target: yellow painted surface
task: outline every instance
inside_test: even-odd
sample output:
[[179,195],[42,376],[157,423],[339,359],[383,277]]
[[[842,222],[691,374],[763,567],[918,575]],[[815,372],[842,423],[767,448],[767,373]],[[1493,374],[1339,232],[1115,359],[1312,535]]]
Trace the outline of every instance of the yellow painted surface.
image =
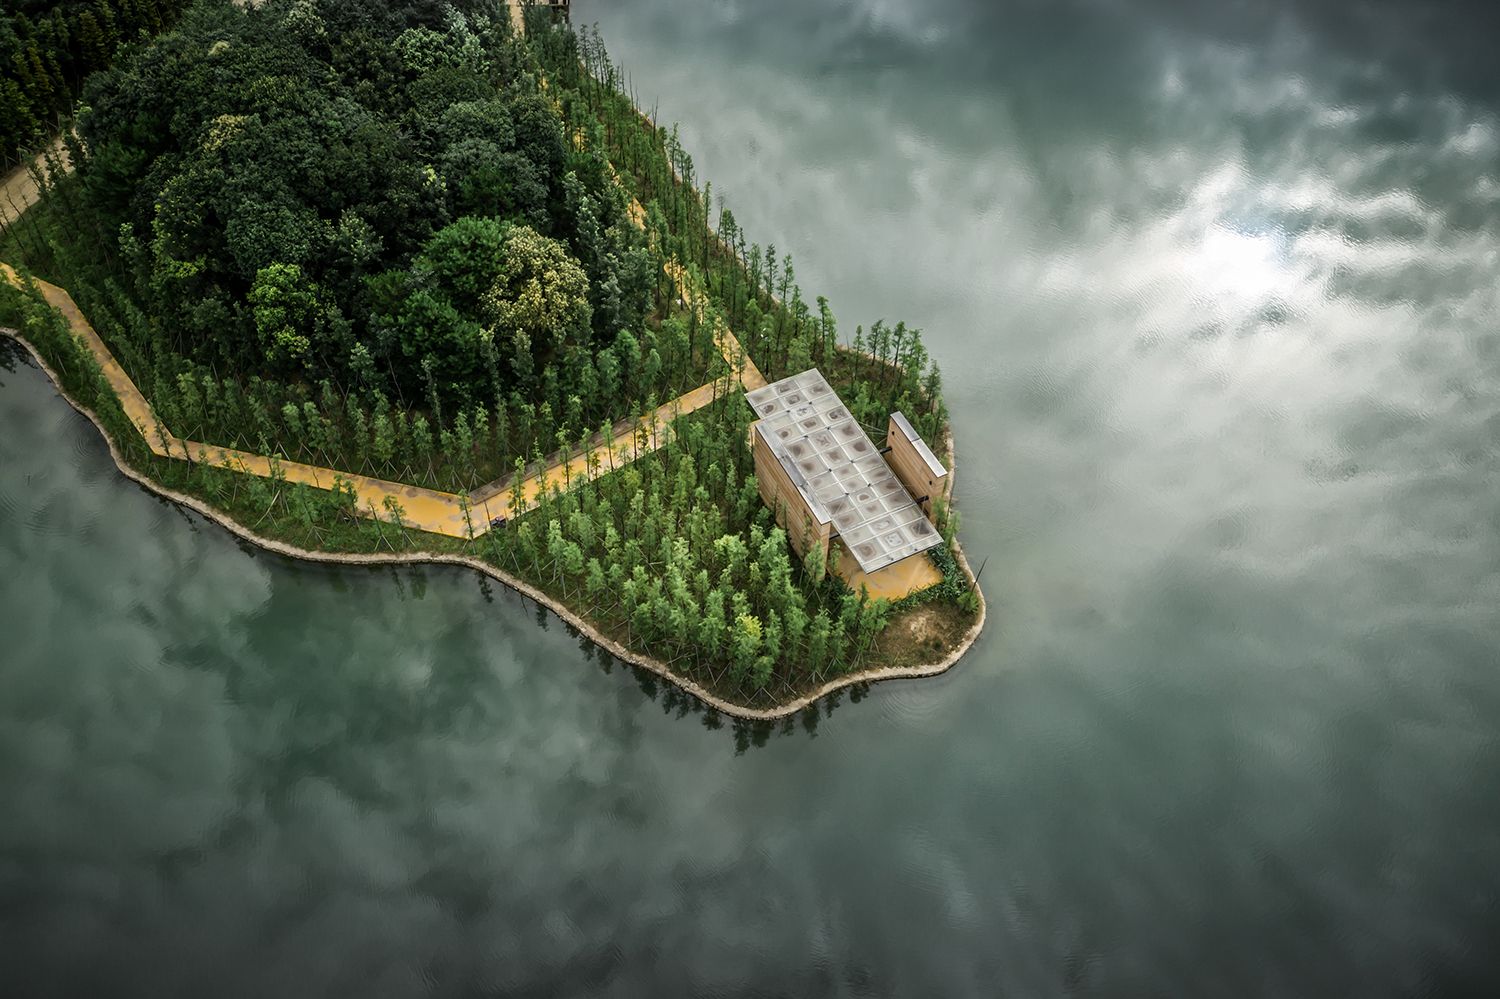
[[733,390],[734,384],[725,379],[717,383],[705,384],[659,407],[643,419],[636,420],[628,430],[615,439],[613,446],[601,445],[575,454],[567,462],[557,461],[521,481],[522,503],[520,511],[511,511],[511,488],[495,489],[486,487],[475,492],[483,497],[474,504],[477,531],[495,517],[510,517],[535,507],[544,489],[558,485],[565,491],[574,483],[607,474],[665,445],[670,439],[670,424],[675,418],[696,411]]
[[[452,537],[467,537],[467,525],[460,497],[447,493],[275,458],[274,467],[288,482],[301,482],[318,489],[332,489],[338,478],[354,486],[359,511],[366,517],[376,516],[390,523],[393,515],[384,507],[388,496],[401,507],[402,522],[407,526]],[[184,446],[193,461],[206,461],[212,464],[263,477],[272,477],[273,461],[258,455],[230,449],[179,441],[174,438],[175,457],[183,457]],[[476,514],[474,518],[475,535],[482,534],[489,521],[481,522]]]
[[840,537],[832,542],[839,550],[839,566],[837,572],[857,594],[862,585],[867,586],[870,596],[894,601],[942,582],[942,575],[923,553],[919,553],[868,574],[860,569],[855,558]]
[[[154,452],[160,455],[168,454],[163,437],[159,434],[154,417],[146,400],[81,313],[69,295],[62,289],[43,281],[36,281],[47,303],[64,315],[75,335],[81,335],[89,346],[119,398],[126,414],[142,433]],[[19,276],[11,266],[0,263],[0,274],[14,286],[20,287]],[[176,440],[167,435],[175,446]]]
[[[367,517],[392,518],[385,505],[388,497],[400,506],[404,524],[426,531],[458,538],[468,537],[471,526],[475,536],[483,534],[494,517],[510,518],[535,507],[543,491],[558,483],[566,490],[575,480],[586,480],[614,470],[663,446],[669,440],[671,420],[701,408],[735,389],[736,383],[727,378],[700,386],[661,406],[609,446],[602,446],[574,455],[567,463],[557,462],[522,480],[520,509],[512,509],[510,489],[485,500],[464,513],[465,497],[420,487],[279,459],[274,468],[290,482],[301,482],[320,489],[331,489],[339,478],[354,487],[360,512]],[[66,318],[75,334],[81,336],[98,361],[128,416],[157,455],[207,463],[266,478],[273,476],[273,461],[259,455],[176,438],[157,423],[149,404],[65,290],[46,282],[36,282],[46,301]],[[20,281],[13,268],[0,263],[0,275],[15,285]],[[739,345],[730,338],[718,341],[722,349],[734,350]]]
[[[768,382],[751,359],[729,327],[720,319],[716,319],[714,331],[715,343],[746,392],[767,386]],[[664,264],[664,271],[683,290],[689,306],[695,313],[700,322],[705,320],[708,297],[693,280],[690,272],[674,258]]]
[[716,344],[732,368],[738,375],[739,382],[747,392],[762,388],[769,384],[727,325],[720,323],[714,331]]

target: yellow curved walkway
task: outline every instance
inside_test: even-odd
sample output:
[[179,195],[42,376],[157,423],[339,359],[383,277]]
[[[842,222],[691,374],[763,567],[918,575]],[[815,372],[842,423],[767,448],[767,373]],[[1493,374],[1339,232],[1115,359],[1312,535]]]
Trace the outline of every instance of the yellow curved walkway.
[[[721,317],[716,317],[713,332],[715,343],[734,374],[735,378],[747,392],[767,386],[768,382],[756,366],[731,330]],[[701,323],[705,319],[708,294],[700,288],[690,272],[673,257],[664,264],[663,269],[671,280],[683,289],[687,303]]]
[[[49,305],[58,310],[95,357],[128,416],[156,455],[211,464],[264,477],[277,475],[321,489],[332,489],[339,480],[354,487],[359,508],[365,516],[392,519],[387,503],[399,504],[403,524],[429,532],[460,538],[483,535],[494,517],[511,518],[535,507],[544,491],[557,484],[566,489],[576,480],[589,479],[614,470],[668,443],[670,421],[704,407],[734,389],[742,380],[726,378],[699,387],[663,405],[647,417],[630,422],[613,445],[597,446],[524,477],[518,491],[505,489],[471,503],[469,497],[200,443],[173,436],[156,418],[148,402],[64,289],[38,279],[35,284]],[[732,368],[743,368],[747,361],[737,365],[738,344],[726,329],[718,342]],[[23,284],[14,268],[0,262],[0,275],[17,288]]]

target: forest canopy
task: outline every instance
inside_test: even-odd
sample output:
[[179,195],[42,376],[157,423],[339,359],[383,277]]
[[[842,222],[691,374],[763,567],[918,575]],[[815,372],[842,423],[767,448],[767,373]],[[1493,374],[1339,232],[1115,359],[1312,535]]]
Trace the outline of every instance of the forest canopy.
[[191,0],[8,0],[0,12],[0,154],[7,156],[43,138],[49,124],[73,111],[73,102],[86,76],[111,65],[119,53],[143,35],[149,38],[173,26]]
[[175,29],[87,81],[77,126],[88,155],[81,172],[86,200],[135,277],[136,297],[185,357],[220,370],[387,394],[411,404],[458,408],[517,397],[540,400],[544,384],[565,399],[592,387],[591,355],[642,323],[654,265],[602,152],[583,130],[566,129],[562,112],[530,71],[503,3],[374,4],[353,0],[272,0],[254,9],[223,3],[201,4],[184,15]]

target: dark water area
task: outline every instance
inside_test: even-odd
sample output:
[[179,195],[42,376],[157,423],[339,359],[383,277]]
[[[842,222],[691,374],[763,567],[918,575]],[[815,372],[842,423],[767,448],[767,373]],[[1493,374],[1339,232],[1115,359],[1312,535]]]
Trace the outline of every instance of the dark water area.
[[1479,3],[1064,3],[574,0],[575,22],[598,22],[640,101],[669,123],[751,237],[793,254],[805,293],[827,295],[842,327],[900,317],[920,327],[943,369],[958,440],[965,549],[984,570],[991,624],[972,654],[945,678],[888,685],[783,729],[745,734],[592,655],[553,617],[463,571],[340,571],[273,558],[150,496],[115,472],[99,436],[24,362],[0,376],[0,995],[1464,996],[1500,991],[1500,163],[1495,12]]

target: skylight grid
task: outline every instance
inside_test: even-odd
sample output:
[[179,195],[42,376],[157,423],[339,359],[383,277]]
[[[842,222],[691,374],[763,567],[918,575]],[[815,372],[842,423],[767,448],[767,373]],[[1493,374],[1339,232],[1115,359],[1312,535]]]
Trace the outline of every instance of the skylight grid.
[[941,538],[820,372],[815,369],[780,380],[745,395],[760,420],[756,428],[783,466],[796,472],[791,478],[812,511],[824,513],[867,574],[940,544]]

